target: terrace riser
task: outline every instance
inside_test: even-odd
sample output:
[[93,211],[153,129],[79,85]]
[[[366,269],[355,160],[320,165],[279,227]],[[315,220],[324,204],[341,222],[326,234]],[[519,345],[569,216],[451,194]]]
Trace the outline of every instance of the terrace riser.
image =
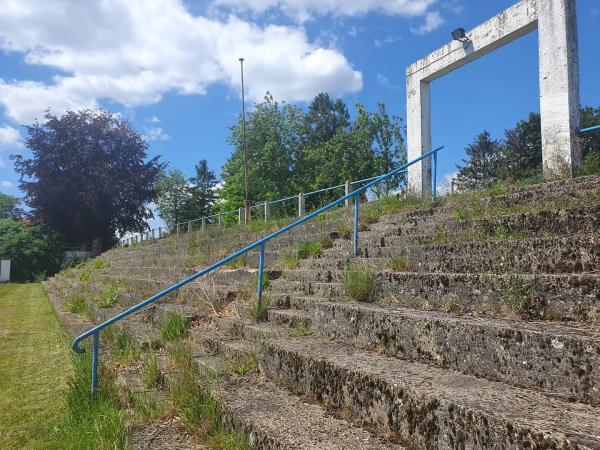
[[[460,395],[474,395],[464,405],[445,398],[444,389],[453,385],[460,391],[461,376],[449,371],[442,373],[435,369],[424,365],[410,368],[419,367],[427,381],[415,387],[403,381],[411,378],[410,370],[398,372],[382,373],[370,368],[369,361],[360,361],[353,357],[353,351],[349,349],[345,358],[340,360],[312,358],[308,349],[303,353],[294,352],[295,346],[267,341],[261,356],[261,370],[273,380],[300,388],[307,394],[335,408],[348,408],[364,420],[391,431],[403,442],[410,442],[414,447],[426,448],[512,449],[533,448],[546,449],[581,448],[598,448],[598,437],[576,432],[564,433],[549,427],[541,427],[536,423],[523,423],[518,419],[503,415],[505,411],[496,412],[493,405],[484,405],[476,410],[472,405],[477,403],[477,392],[464,393]],[[518,395],[526,399],[526,391],[522,390]],[[555,407],[551,415],[555,416],[560,407]],[[569,423],[568,427],[578,428]]]
[[[440,310],[460,314],[472,314],[502,318],[532,317],[547,320],[563,320],[595,323],[600,324],[600,274],[552,275],[498,275],[490,274],[414,273],[392,272],[378,272],[375,285],[374,300],[392,306],[429,310]],[[300,293],[306,295],[335,298],[346,297],[345,289],[340,282],[335,283],[286,280],[282,279],[271,282],[271,295]],[[322,271],[322,278],[327,279],[329,272],[332,279],[342,279],[342,271]]]
[[[366,261],[372,258],[402,258],[408,265],[409,271],[421,272],[514,273],[575,273],[600,271],[600,242],[595,235],[576,238],[489,241],[483,242],[459,243],[439,245],[395,247],[361,247],[361,254]],[[316,262],[312,268],[326,267],[321,260],[326,259],[336,264],[337,268],[343,268],[351,253],[351,249],[334,248],[325,251],[322,259],[312,259],[308,262],[302,261],[301,267],[310,268],[311,263]]]
[[383,352],[387,355],[430,364],[487,379],[505,382],[515,386],[542,390],[570,401],[576,401],[600,405],[600,333],[585,332],[563,326],[515,325],[507,321],[489,321],[466,318],[457,318],[438,313],[416,313],[408,310],[392,311],[368,305],[359,305],[318,302],[314,312],[314,328],[324,336],[350,343],[359,347]]

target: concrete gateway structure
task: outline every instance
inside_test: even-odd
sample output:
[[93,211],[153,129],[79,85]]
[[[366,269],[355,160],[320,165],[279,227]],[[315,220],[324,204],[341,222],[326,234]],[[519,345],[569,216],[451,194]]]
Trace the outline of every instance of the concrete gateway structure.
[[[571,174],[581,163],[580,151],[576,137],[579,129],[579,69],[576,12],[576,0],[523,0],[465,34],[467,38],[461,42],[456,40],[449,43],[407,67],[407,126],[408,160],[412,160],[432,149],[431,134],[430,82],[478,58],[535,30],[539,29],[539,64],[540,98],[544,176],[548,179]],[[409,169],[409,190],[426,195],[431,194],[431,161],[427,159]]]

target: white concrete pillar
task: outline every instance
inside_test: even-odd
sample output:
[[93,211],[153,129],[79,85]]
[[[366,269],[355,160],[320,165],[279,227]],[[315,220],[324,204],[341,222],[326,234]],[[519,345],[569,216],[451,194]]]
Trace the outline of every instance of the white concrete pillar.
[[[430,82],[420,80],[418,77],[409,77],[407,79],[407,113],[410,118],[407,122],[407,133],[408,161],[411,161],[432,150],[431,143],[431,117],[430,94]],[[432,183],[431,174],[431,158],[426,159],[413,165],[408,168],[408,186],[409,194],[423,196],[430,196]]]
[[581,153],[577,137],[580,125],[579,65],[576,8],[576,0],[537,0],[539,39],[539,61],[540,101],[543,159],[544,178],[549,179],[573,175],[573,170],[581,166]]

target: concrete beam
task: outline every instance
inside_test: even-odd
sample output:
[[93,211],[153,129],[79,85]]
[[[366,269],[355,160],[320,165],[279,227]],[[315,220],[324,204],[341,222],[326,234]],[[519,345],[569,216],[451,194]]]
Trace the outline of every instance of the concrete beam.
[[407,77],[415,77],[421,80],[430,82],[447,74],[523,36],[537,29],[537,11],[536,0],[521,0],[521,1],[466,33],[469,41],[464,43],[456,41],[452,41],[423,58],[407,67],[406,73]]

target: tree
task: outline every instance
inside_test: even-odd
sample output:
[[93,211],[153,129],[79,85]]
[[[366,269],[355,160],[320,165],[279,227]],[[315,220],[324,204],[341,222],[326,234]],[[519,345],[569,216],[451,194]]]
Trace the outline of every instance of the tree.
[[[386,111],[384,103],[378,103],[378,111],[372,114],[371,118],[374,130],[374,150],[375,154],[376,174],[385,174],[407,163],[407,152],[401,132],[401,120],[397,115],[390,118]],[[397,189],[405,182],[405,174],[401,174],[390,178],[384,182],[374,186],[374,192],[379,197],[383,195],[387,196],[392,190]]]
[[30,280],[41,274],[51,275],[59,270],[62,260],[62,247],[60,237],[42,225],[27,227],[21,220],[9,219],[0,219],[0,254],[2,258],[11,260],[11,280],[20,281]]
[[[294,156],[298,154],[302,113],[297,107],[285,103],[279,104],[267,92],[263,102],[255,104],[254,111],[247,116],[246,134],[248,161],[249,197],[251,203],[277,199],[288,196],[293,192]],[[223,186],[220,193],[223,201],[220,205],[221,210],[236,209],[241,206],[244,198],[242,127],[240,116],[236,124],[232,126],[228,142],[234,146],[234,151],[222,169]]]
[[190,188],[192,195],[193,201],[196,205],[196,209],[198,210],[201,216],[205,216],[209,215],[217,197],[215,188],[217,184],[217,179],[213,171],[209,170],[207,162],[204,158],[195,167],[195,175],[189,179],[192,185]]
[[347,106],[341,99],[332,100],[328,93],[320,93],[312,101],[304,118],[304,130],[306,142],[309,146],[315,147],[324,144],[333,138],[338,132],[348,128],[350,125],[350,118]]
[[161,175],[157,184],[158,197],[157,198],[157,208],[161,217],[170,225],[174,225],[196,219],[200,217],[201,212],[193,197],[188,181],[180,170],[172,170]]
[[106,111],[83,110],[68,112],[60,118],[47,111],[44,123],[27,126],[28,137],[25,142],[26,146],[33,154],[30,160],[21,155],[12,155],[16,170],[21,176],[20,188],[26,193],[26,203],[31,209],[31,214],[35,222],[47,224],[51,229],[64,236],[69,243],[89,244],[98,239],[105,249],[113,243],[116,233],[123,234],[147,229],[146,219],[154,217],[147,205],[156,198],[156,180],[163,166],[157,157],[147,160],[147,144],[129,123]]
[[23,210],[19,208],[21,201],[19,198],[6,194],[0,193],[0,219],[12,219],[10,218],[18,219],[24,214]]
[[522,120],[518,122],[514,128],[510,129],[505,132],[505,139],[498,177],[505,180],[515,180],[537,175],[541,175],[542,167],[541,119],[539,113],[530,113],[527,120]]
[[480,133],[474,142],[466,147],[465,151],[470,158],[463,161],[464,166],[456,166],[459,171],[456,179],[459,190],[469,190],[483,188],[488,186],[498,181],[502,157],[502,145],[496,140],[492,140],[489,132],[485,131]]

